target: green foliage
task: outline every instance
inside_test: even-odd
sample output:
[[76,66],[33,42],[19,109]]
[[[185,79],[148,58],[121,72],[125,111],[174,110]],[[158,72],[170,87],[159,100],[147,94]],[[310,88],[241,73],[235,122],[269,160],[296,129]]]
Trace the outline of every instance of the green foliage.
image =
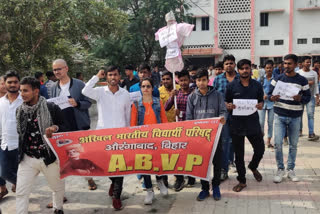
[[[74,68],[82,68],[90,65],[90,63],[100,63],[100,60],[94,60],[88,52],[94,42],[110,36],[118,37],[124,33],[125,26],[127,23],[127,16],[126,14],[108,7],[104,2],[93,0],[11,0],[7,1],[3,0],[0,3],[0,68],[2,72],[10,68],[14,68],[22,74],[26,74],[30,71],[40,69],[44,71],[48,70],[51,66],[52,59],[63,58],[67,60],[71,69],[73,65],[78,65]],[[89,64],[78,66],[85,61]],[[81,63],[78,58],[82,59]]]

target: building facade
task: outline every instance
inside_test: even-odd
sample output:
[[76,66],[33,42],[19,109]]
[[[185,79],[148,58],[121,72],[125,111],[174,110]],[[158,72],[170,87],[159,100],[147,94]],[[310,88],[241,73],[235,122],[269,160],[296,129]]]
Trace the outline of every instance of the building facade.
[[183,54],[187,64],[209,65],[222,59],[223,55],[232,54],[238,59],[246,58],[259,65],[263,65],[266,60],[271,59],[277,62],[281,61],[286,54],[293,53],[299,56],[309,55],[316,59],[320,60],[320,0],[217,0],[188,0],[191,7],[189,12],[193,14],[193,24],[195,24],[195,29],[189,38],[187,38],[184,44]]

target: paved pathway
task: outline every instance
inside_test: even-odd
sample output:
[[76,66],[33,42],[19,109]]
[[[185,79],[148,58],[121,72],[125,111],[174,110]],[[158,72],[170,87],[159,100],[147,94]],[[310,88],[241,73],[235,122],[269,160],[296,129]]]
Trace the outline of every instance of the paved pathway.
[[[263,176],[263,181],[259,183],[255,181],[250,171],[248,171],[247,178],[248,187],[239,193],[232,192],[232,187],[237,183],[234,169],[231,169],[230,178],[221,185],[222,200],[215,202],[211,197],[202,202],[195,201],[200,189],[199,181],[195,188],[186,188],[178,193],[170,190],[167,198],[161,197],[159,191],[155,190],[157,200],[150,206],[142,205],[146,193],[141,190],[140,185],[135,176],[127,176],[124,183],[123,202],[125,209],[115,213],[138,213],[170,213],[174,214],[185,213],[244,214],[250,213],[255,214],[320,214],[320,142],[313,142],[307,141],[306,135],[300,138],[296,165],[296,173],[301,177],[301,182],[294,183],[286,179],[283,183],[275,184],[271,181],[276,171],[276,165],[274,157],[274,152],[267,148],[259,169]],[[69,200],[65,205],[64,208],[66,214],[88,214],[95,213],[99,214],[114,213],[111,203],[111,199],[106,195],[110,184],[109,178],[95,178],[99,188],[95,191],[91,191],[87,189],[87,183],[84,178],[76,177],[69,177],[66,181],[66,195]],[[43,214],[52,213],[52,210],[46,209],[45,206],[51,199],[51,193],[42,174],[36,179],[33,191],[30,198],[30,204],[29,209],[30,213]],[[15,213],[15,195],[11,193],[0,202],[0,204],[3,214],[11,214]],[[320,107],[316,107],[316,119],[315,130],[320,135]],[[246,161],[250,160],[252,153],[251,145],[247,142],[246,147]],[[172,185],[174,182],[174,177],[170,176],[169,181]],[[283,150],[287,155],[288,145]],[[307,128],[305,125],[303,133],[307,133]],[[307,124],[305,116],[303,124]]]

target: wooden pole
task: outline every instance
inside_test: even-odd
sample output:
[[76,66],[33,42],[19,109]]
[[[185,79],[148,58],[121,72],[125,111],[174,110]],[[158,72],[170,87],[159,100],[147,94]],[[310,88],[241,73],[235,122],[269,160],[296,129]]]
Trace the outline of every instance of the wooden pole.
[[[173,90],[176,90],[175,73],[174,71],[173,74]],[[177,100],[175,95],[174,97],[174,106],[176,110],[177,108]],[[176,114],[175,119],[176,117],[176,122],[178,122],[178,117]]]

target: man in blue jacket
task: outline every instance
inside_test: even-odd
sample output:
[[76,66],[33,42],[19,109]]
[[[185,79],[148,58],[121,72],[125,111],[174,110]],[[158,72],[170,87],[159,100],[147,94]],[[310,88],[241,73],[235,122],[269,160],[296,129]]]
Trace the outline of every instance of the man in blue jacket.
[[[150,66],[146,64],[141,64],[139,67],[138,75],[140,80],[141,80],[147,77],[151,77],[152,76]],[[141,91],[140,86],[140,82],[137,83],[131,86],[129,92],[132,92]],[[152,94],[152,96],[157,97],[161,96],[160,95],[159,91],[157,87],[154,87]]]
[[[61,59],[58,59],[53,62],[52,66],[54,74],[58,81],[54,83],[50,89],[50,94],[52,98],[60,96],[66,96],[69,98],[69,102],[72,107],[66,108],[62,110],[64,116],[64,120],[65,124],[69,131],[73,131],[86,130],[90,129],[90,119],[88,109],[90,108],[91,104],[90,100],[85,96],[81,92],[85,85],[82,81],[74,78],[70,78],[68,74],[68,66],[65,60]],[[88,184],[90,190],[94,190],[97,188],[95,183],[92,178],[88,178]],[[51,203],[47,205],[50,207]]]

